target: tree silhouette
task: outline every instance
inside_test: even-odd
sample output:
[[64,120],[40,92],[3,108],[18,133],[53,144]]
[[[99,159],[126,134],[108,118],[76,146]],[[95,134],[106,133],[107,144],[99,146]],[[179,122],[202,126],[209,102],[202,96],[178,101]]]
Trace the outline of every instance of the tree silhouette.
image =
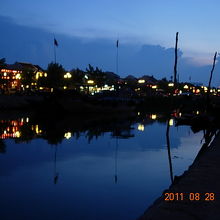
[[0,69],[7,67],[6,66],[6,59],[5,58],[1,58],[0,61]]
[[57,89],[63,86],[64,84],[64,79],[65,69],[60,64],[51,62],[52,63],[48,64],[47,73],[47,77],[39,80],[39,85],[45,86],[50,88],[54,88]]
[[106,80],[106,77],[102,70],[97,67],[95,68],[89,64],[88,67],[87,69],[86,67],[86,70],[88,74],[90,79],[93,80],[94,80],[95,83],[98,87],[99,85],[99,87],[104,85]]
[[21,83],[26,86],[27,85],[32,85],[30,84],[36,81],[35,75],[35,72],[31,69],[30,68],[26,68],[22,70],[21,77]]
[[72,84],[77,88],[81,86],[83,83],[84,85],[85,77],[84,79],[85,74],[86,73],[78,68],[76,69],[72,69],[70,72],[72,76],[71,81]]

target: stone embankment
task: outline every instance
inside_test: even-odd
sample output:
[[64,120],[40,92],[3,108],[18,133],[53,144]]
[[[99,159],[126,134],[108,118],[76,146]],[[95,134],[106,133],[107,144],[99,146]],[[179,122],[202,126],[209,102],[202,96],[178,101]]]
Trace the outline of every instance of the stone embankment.
[[172,220],[176,219],[181,220],[220,220],[220,135],[217,135],[214,140],[206,150],[196,158],[194,162],[190,167],[181,177],[177,178],[168,190],[164,191],[163,195],[155,201],[153,205],[147,209],[147,211],[137,220],[156,220],[167,219]]

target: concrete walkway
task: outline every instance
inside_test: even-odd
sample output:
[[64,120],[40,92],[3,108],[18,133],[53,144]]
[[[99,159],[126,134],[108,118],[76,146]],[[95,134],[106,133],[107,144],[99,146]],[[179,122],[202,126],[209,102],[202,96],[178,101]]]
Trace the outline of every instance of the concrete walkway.
[[[171,220],[175,219],[176,220],[220,220],[220,134],[218,134],[214,140],[208,148],[201,154],[196,158],[194,162],[191,166],[188,171],[187,171],[171,185],[169,189],[165,191],[163,195],[155,201],[153,205],[138,219],[141,220],[160,220],[164,219]],[[173,194],[166,194],[166,196],[169,201],[165,201],[165,193],[175,193]]]

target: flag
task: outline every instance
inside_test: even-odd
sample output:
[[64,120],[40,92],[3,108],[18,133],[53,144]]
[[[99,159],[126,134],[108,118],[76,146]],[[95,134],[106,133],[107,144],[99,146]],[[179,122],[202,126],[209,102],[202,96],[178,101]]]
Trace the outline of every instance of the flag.
[[56,39],[54,37],[54,45],[58,47],[58,43]]
[[116,45],[117,49],[119,45],[119,40],[117,40]]

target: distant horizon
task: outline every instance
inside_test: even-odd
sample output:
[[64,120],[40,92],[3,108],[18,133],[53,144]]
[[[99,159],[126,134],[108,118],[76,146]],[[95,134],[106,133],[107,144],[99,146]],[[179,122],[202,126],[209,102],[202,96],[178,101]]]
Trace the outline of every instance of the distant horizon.
[[[129,74],[122,77],[115,72],[101,69],[102,72],[105,73],[112,73],[117,75],[122,79],[124,79],[130,76],[137,78],[135,79],[140,79],[145,76],[152,77],[159,81],[160,80],[166,79],[169,82],[173,82],[173,80],[166,77],[158,78],[153,75],[147,75],[147,74],[139,76],[135,76],[134,74]],[[47,69],[48,68],[43,68],[38,64],[37,63],[25,62],[16,61],[13,63],[8,64],[6,59],[6,64],[9,65],[13,65],[17,63],[23,63],[27,64],[36,65],[40,67],[41,68],[46,71]],[[177,83],[186,83],[193,84],[199,86],[199,84],[203,85],[204,86],[208,86],[198,81],[193,81],[189,80],[191,81],[180,81]],[[70,71],[78,69],[83,71],[86,72],[86,67],[87,69],[90,64],[88,64],[85,68],[85,69],[76,68],[68,69],[68,70],[63,67],[64,68],[66,72],[70,72]],[[56,64],[55,63],[55,62],[51,61],[48,65],[52,63]],[[56,63],[63,66],[61,63],[56,62]],[[97,66],[92,66],[95,68],[100,68]],[[211,84],[211,87],[215,87],[217,86],[212,86]],[[220,86],[219,87],[220,89]]]

